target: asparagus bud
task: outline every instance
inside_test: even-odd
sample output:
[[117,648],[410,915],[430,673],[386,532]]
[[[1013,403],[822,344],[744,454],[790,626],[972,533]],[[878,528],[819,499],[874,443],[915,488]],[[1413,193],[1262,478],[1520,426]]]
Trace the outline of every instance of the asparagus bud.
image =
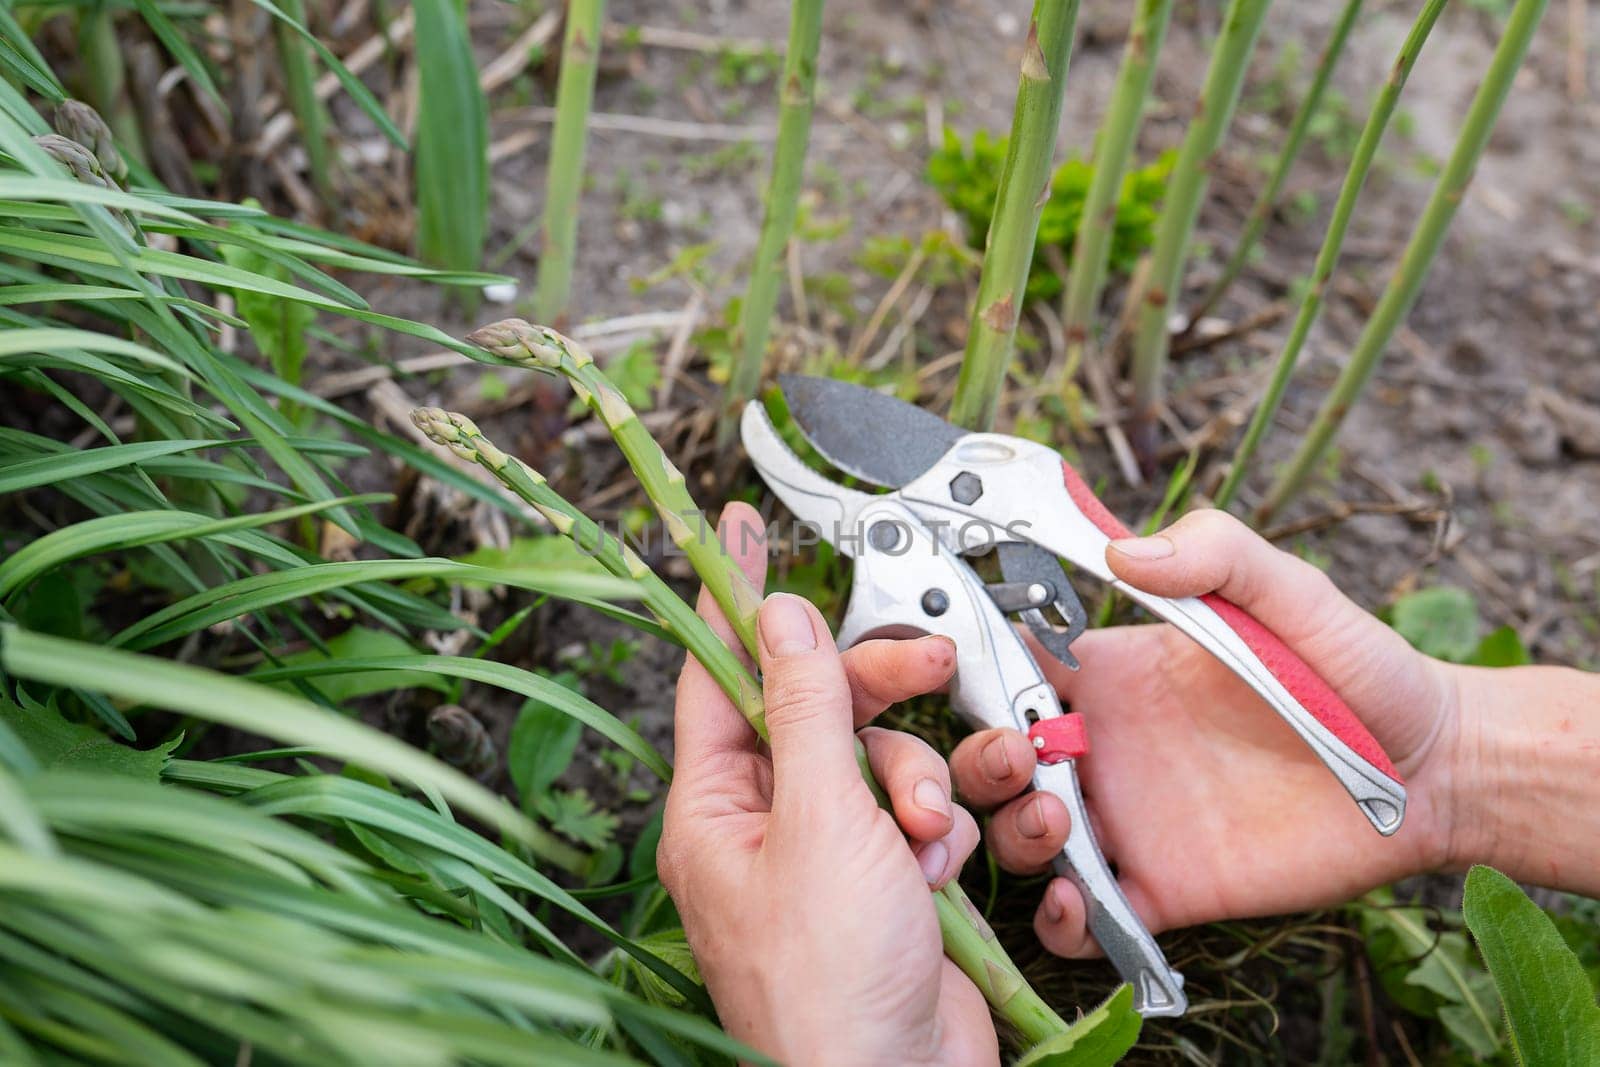
[[730,559],[687,490],[686,479],[646,431],[626,399],[597,367],[591,354],[578,343],[552,329],[510,318],[475,331],[466,339],[505,363],[563,374],[575,392],[610,431],[658,513],[673,543],[683,552],[706,585],[750,655],[756,655],[755,617],[762,595]]
[[102,170],[118,182],[125,180],[127,175],[127,165],[118,151],[111,131],[100,115],[93,107],[81,101],[68,99],[61,102],[56,108],[53,124],[57,133],[90,150],[98,161]]
[[59,134],[47,134],[34,137],[34,143],[48,155],[65,166],[82,183],[102,188],[115,188],[115,184],[107,177],[96,155],[77,141]]

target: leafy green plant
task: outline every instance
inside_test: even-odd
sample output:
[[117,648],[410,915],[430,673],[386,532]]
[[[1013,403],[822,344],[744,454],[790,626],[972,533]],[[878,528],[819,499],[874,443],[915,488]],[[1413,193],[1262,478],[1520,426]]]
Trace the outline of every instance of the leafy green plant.
[[1484,958],[1504,1006],[1508,1046],[1519,1067],[1590,1064],[1600,1061],[1600,1006],[1596,1002],[1596,994],[1575,953],[1565,944],[1551,919],[1511,879],[1489,867],[1475,865],[1467,876],[1463,901],[1464,918]]
[[[985,245],[1008,141],[979,129],[967,144],[952,130],[946,129],[942,148],[930,156],[926,176],[950,208],[961,217],[970,242],[977,247]],[[1037,242],[1025,290],[1027,300],[1049,299],[1061,293],[1066,281],[1057,274],[1045,249],[1052,248],[1066,255],[1068,264],[1083,221],[1086,200],[1094,175],[1094,164],[1080,159],[1068,159],[1051,172],[1048,197],[1041,211]],[[1174,157],[1169,152],[1147,166],[1130,171],[1121,181],[1108,253],[1108,268],[1112,274],[1127,274],[1151,243],[1163,191]]]
[[[591,1051],[597,1046],[651,1048],[678,1039],[724,1055],[742,1051],[715,1027],[685,1011],[664,1013],[597,978],[527,907],[528,900],[563,911],[607,937],[689,1004],[703,1003],[697,989],[671,965],[624,937],[519,856],[372,775],[380,769],[400,772],[439,804],[446,796],[478,808],[459,775],[387,737],[296,699],[191,667],[29,634],[8,626],[0,634],[0,665],[15,684],[66,680],[138,702],[169,703],[201,715],[224,703],[240,709],[249,728],[325,755],[360,755],[360,778],[305,770],[289,776],[236,763],[170,760],[164,748],[140,752],[69,727],[46,704],[0,700],[0,791],[7,797],[0,844],[0,937],[9,963],[0,983],[0,1041],[9,1060],[31,1062],[51,1052],[167,1063],[197,1063],[254,1051],[288,1061],[444,1064],[458,1062],[525,1063],[530,1055],[561,1062],[615,1062]],[[493,801],[487,810],[515,839],[525,836],[508,808]]]
[[[665,778],[668,764],[635,730],[556,680],[484,657],[528,616],[523,611],[480,640],[480,657],[419,652],[419,630],[468,631],[443,597],[452,582],[565,595],[661,634],[627,606],[635,584],[563,560],[429,560],[373,512],[386,495],[352,493],[340,478],[346,461],[379,450],[490,506],[518,512],[479,482],[305,390],[296,378],[317,318],[331,314],[456,350],[469,347],[424,324],[374,311],[328,269],[480,287],[494,276],[435,270],[358,242],[277,219],[256,208],[120,187],[100,158],[112,136],[78,124],[89,147],[53,134],[6,80],[0,86],[0,382],[15,394],[57,406],[77,446],[18,423],[0,426],[0,698],[0,941],[9,965],[0,980],[0,1057],[15,1063],[90,1057],[180,1064],[255,1055],[299,1062],[611,1062],[630,1056],[678,1063],[685,1047],[743,1056],[706,1018],[705,994],[675,967],[610,926],[551,878],[604,879],[621,861],[608,818],[575,792],[545,802],[543,826],[467,775],[356,719],[363,698],[410,688],[460,700],[467,684],[509,691],[624,747],[629,766]],[[679,998],[668,1013],[606,981],[563,940],[575,926],[593,930]],[[312,518],[345,531],[365,558],[328,562],[284,527]],[[281,746],[254,753],[234,740],[223,760],[176,759],[208,739],[249,735]],[[220,324],[248,330],[258,352],[224,350],[215,338]],[[221,295],[234,296],[242,319],[218,309]],[[27,418],[37,405],[17,404],[7,418]]]
[[1494,981],[1478,960],[1462,928],[1460,914],[1398,904],[1390,889],[1371,892],[1354,907],[1376,977],[1392,1001],[1410,1014],[1438,1020],[1454,1046],[1475,1058],[1493,1056],[1501,1046],[1499,1027],[1500,1004]]
[[1400,598],[1388,609],[1387,618],[1391,625],[1414,646],[1426,654],[1448,661],[1483,666],[1514,666],[1530,663],[1531,659],[1514,627],[1504,626],[1485,635],[1475,599],[1467,590],[1452,586],[1436,586],[1410,593]]

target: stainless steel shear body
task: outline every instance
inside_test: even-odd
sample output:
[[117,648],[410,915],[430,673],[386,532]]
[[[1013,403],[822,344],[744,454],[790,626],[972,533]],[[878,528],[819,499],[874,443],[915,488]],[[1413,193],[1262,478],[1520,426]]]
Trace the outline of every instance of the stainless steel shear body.
[[[1090,929],[1122,977],[1134,985],[1136,1007],[1146,1016],[1178,1016],[1187,1008],[1182,981],[1124,897],[1093,836],[1074,766],[1087,749],[1081,719],[1065,711],[1007,613],[1016,612],[1051,655],[1076,668],[1067,644],[1084,627],[1084,616],[1057,560],[1064,559],[1114,586],[1191,637],[1252,686],[1333,772],[1380,834],[1393,834],[1404,815],[1405,787],[1379,745],[1325,683],[1253,617],[1217,596],[1168,600],[1131,588],[1112,576],[1103,557],[1108,541],[1127,534],[1067,463],[1047,447],[1006,435],[964,433],[920,409],[862,387],[821,379],[785,378],[782,385],[796,423],[824,458],[842,470],[895,490],[878,496],[840,485],[813,471],[783,443],[758,401],[743,412],[742,442],[763,479],[798,518],[855,561],[851,598],[837,638],[842,648],[874,634],[911,631],[944,634],[957,645],[957,668],[950,690],[951,707],[977,728],[1012,727],[1031,736],[1040,757],[1033,784],[1062,798],[1071,816],[1071,831],[1055,867],[1083,893]],[[1004,582],[986,586],[965,556],[996,547]],[[1052,604],[1068,625],[1048,625],[1041,610]]]

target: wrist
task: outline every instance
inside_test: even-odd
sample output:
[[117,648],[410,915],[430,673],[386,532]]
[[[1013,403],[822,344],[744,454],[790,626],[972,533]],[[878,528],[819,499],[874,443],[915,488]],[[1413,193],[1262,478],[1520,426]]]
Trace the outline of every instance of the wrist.
[[1521,881],[1590,893],[1600,887],[1600,869],[1591,853],[1593,841],[1600,840],[1600,677],[1558,667],[1482,668],[1448,667],[1458,697],[1459,715],[1441,807],[1446,831],[1440,867],[1461,871],[1478,862],[1492,866]]

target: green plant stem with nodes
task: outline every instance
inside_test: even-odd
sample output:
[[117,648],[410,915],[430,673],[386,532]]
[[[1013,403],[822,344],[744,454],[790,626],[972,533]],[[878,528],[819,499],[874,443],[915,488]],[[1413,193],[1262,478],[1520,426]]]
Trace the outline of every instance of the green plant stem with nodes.
[[728,619],[745,648],[755,648],[755,617],[761,602],[761,592],[736,568],[728,568],[724,549],[688,491],[685,478],[654,441],[620,391],[600,372],[588,350],[556,331],[511,318],[482,328],[469,335],[468,341],[507,362],[530,369],[556,371],[566,378],[574,391],[609,430],[656,509],[672,541],[682,550],[719,604],[724,605]]
[[979,286],[950,415],[953,424],[984,432],[992,427],[1011,354],[1042,212],[1047,197],[1078,8],[1078,0],[1036,0],[1023,52],[1017,97],[991,225],[987,236]]
[[536,315],[547,322],[559,319],[566,313],[576,249],[578,207],[583,178],[587,122],[592,104],[597,73],[604,0],[570,0],[567,6],[566,23],[543,214],[543,238],[535,296]]
[[738,321],[738,349],[724,396],[724,406],[718,430],[718,443],[727,444],[737,428],[738,414],[759,388],[769,335],[784,272],[784,259],[795,225],[812,120],[823,7],[823,0],[793,0],[784,67],[779,87],[779,122],[771,174],[764,196],[764,217]]
[[1465,193],[1546,6],[1548,0],[1518,0],[1507,19],[1490,64],[1471,103],[1458,138],[1401,257],[1400,262],[1359,337],[1349,359],[1296,452],[1273,485],[1257,514],[1258,522],[1267,519],[1300,489],[1311,471],[1317,467],[1388,346],[1395,331],[1408,315]]
[[536,509],[556,531],[572,540],[613,575],[634,580],[640,587],[640,600],[669,633],[685,644],[765,740],[765,727],[759,688],[734,653],[710,632],[688,604],[667,586],[630,547],[611,536],[552,488],[539,472],[499,449],[467,417],[435,408],[419,408],[412,412],[412,421],[428,438],[463,459],[480,464],[513,493]]
[[[553,330],[508,319],[475,332],[468,339],[505,363],[561,373],[612,433],[668,529],[734,628],[747,652],[757,656],[755,621],[761,595],[715,539],[697,536],[680,517],[687,513],[699,516],[680,474],[641,425],[616,388],[601,374],[587,350]],[[641,586],[641,599],[708,670],[761,737],[767,736],[760,686],[706,624],[633,554],[614,542],[531,470],[496,447],[462,416],[426,409],[412,416],[424,433],[459,456],[479,463],[544,515],[561,532],[585,547],[601,546],[596,558],[612,573],[634,578]],[[958,883],[952,881],[933,895],[947,953],[977,985],[993,1008],[1032,1045],[1063,1034],[1069,1025],[1032,989]],[[887,803],[858,742],[857,761],[863,777],[881,804]]]
[[[325,106],[316,94],[312,47],[284,20],[273,19],[273,28],[283,73],[287,99],[297,124],[313,185],[326,210],[333,211],[337,203],[333,182],[331,145],[328,137],[329,117]],[[303,0],[280,0],[279,5],[287,16],[302,25],[307,25],[307,15]]]
[[1302,149],[1311,124],[1319,110],[1333,71],[1341,57],[1365,0],[1347,0],[1321,55],[1311,83],[1292,120],[1285,139],[1266,182],[1252,206],[1235,247],[1219,276],[1188,316],[1191,325],[1210,311],[1235,281],[1265,230],[1277,205],[1281,190]]
[[1120,190],[1138,137],[1158,55],[1163,45],[1173,0],[1140,0],[1134,15],[1115,85],[1097,136],[1093,159],[1094,170],[1083,206],[1082,220],[1075,238],[1069,279],[1063,305],[1063,322],[1069,352],[1067,376],[1069,380],[1081,360],[1082,346],[1088,342],[1107,274]]
[[1172,172],[1144,287],[1136,296],[1140,302],[1132,356],[1134,443],[1143,458],[1149,456],[1170,343],[1169,320],[1172,306],[1180,293],[1189,244],[1209,181],[1210,169],[1224,135],[1229,127],[1270,0],[1230,0],[1219,38],[1214,44],[1196,116],[1189,126]]
[[1330,218],[1326,235],[1317,257],[1308,286],[1264,394],[1233,457],[1228,474],[1213,499],[1216,507],[1225,508],[1231,503],[1281,402],[1307,337],[1319,314],[1356,204],[1402,90],[1426,40],[1448,0],[1427,0],[1408,34],[1386,80],[1378,92],[1355,149]]

